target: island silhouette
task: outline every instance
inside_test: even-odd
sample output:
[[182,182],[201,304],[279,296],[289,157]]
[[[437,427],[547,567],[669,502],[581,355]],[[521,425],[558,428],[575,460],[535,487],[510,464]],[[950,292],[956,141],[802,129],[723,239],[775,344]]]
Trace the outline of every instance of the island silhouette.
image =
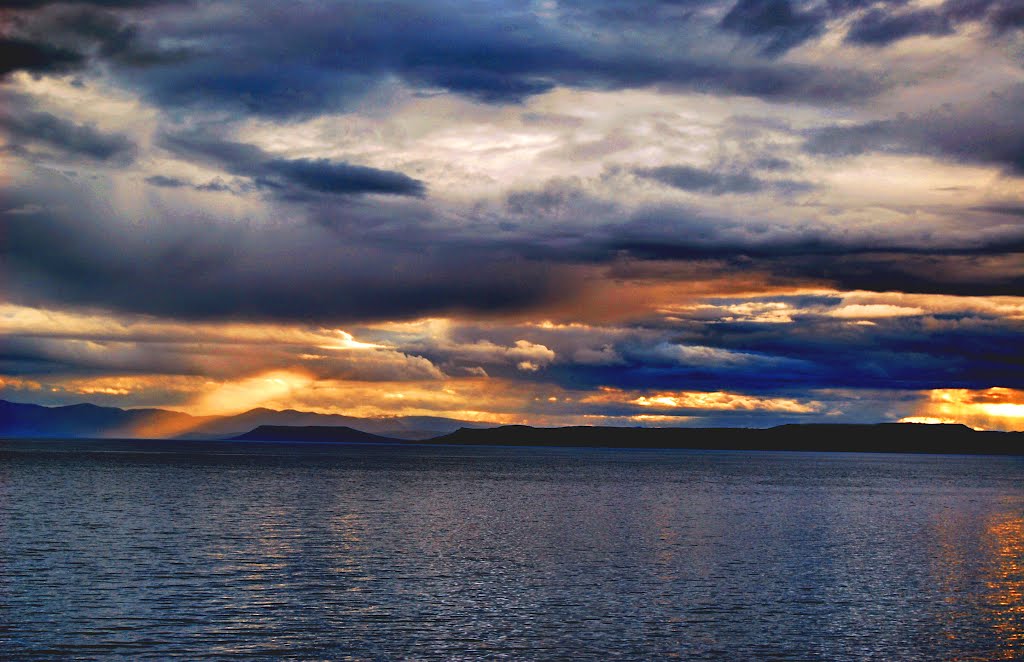
[[[489,424],[434,417],[363,418],[292,411],[257,409],[227,417],[194,417],[178,412],[156,409],[127,410],[84,404],[59,407],[48,407],[0,401],[0,438],[94,439],[131,438],[174,439],[196,441],[341,443],[352,444],[406,444],[602,448],[735,450],[1012,455],[1024,455],[1024,432],[979,431],[960,424],[883,423],[869,424],[785,424],[770,428],[626,427],[594,426],[541,427]],[[138,431],[168,429],[171,433],[147,435]]]

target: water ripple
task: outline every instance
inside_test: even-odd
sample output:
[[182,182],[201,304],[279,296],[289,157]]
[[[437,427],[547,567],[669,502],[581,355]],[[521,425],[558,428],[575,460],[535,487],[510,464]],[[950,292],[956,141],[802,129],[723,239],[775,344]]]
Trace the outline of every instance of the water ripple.
[[262,445],[0,441],[0,657],[7,659],[376,659],[588,658],[973,660],[1024,658],[1024,462],[1011,458],[650,451]]

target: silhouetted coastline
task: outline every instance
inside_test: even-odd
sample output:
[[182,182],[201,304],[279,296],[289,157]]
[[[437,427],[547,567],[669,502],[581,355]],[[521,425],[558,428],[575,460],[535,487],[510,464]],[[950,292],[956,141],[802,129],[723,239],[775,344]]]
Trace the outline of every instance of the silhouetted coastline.
[[737,428],[635,428],[581,426],[546,428],[517,425],[480,429],[464,429],[428,440],[413,442],[367,434],[350,428],[323,426],[262,426],[233,440],[288,441],[355,443],[418,443],[452,445],[562,447],[794,451],[1006,455],[1024,455],[1024,433],[977,431],[963,425],[945,424],[884,423],[880,424],[794,424],[765,429]]

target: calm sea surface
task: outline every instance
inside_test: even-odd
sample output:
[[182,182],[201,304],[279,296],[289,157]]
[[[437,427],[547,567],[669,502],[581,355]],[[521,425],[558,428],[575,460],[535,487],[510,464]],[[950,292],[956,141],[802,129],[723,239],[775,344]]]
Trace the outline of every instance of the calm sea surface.
[[0,441],[0,658],[17,660],[38,658],[272,658],[327,659],[589,658],[973,660],[1024,659],[1024,459],[990,457],[503,448],[325,446],[223,443]]

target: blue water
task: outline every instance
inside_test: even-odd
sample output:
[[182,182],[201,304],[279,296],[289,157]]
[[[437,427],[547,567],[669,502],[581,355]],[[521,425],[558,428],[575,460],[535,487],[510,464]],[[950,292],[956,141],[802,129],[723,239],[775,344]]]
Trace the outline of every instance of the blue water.
[[971,660],[1024,658],[1024,459],[988,457],[508,448],[322,446],[226,443],[0,441],[0,657],[7,659],[279,658],[330,659],[590,658]]

